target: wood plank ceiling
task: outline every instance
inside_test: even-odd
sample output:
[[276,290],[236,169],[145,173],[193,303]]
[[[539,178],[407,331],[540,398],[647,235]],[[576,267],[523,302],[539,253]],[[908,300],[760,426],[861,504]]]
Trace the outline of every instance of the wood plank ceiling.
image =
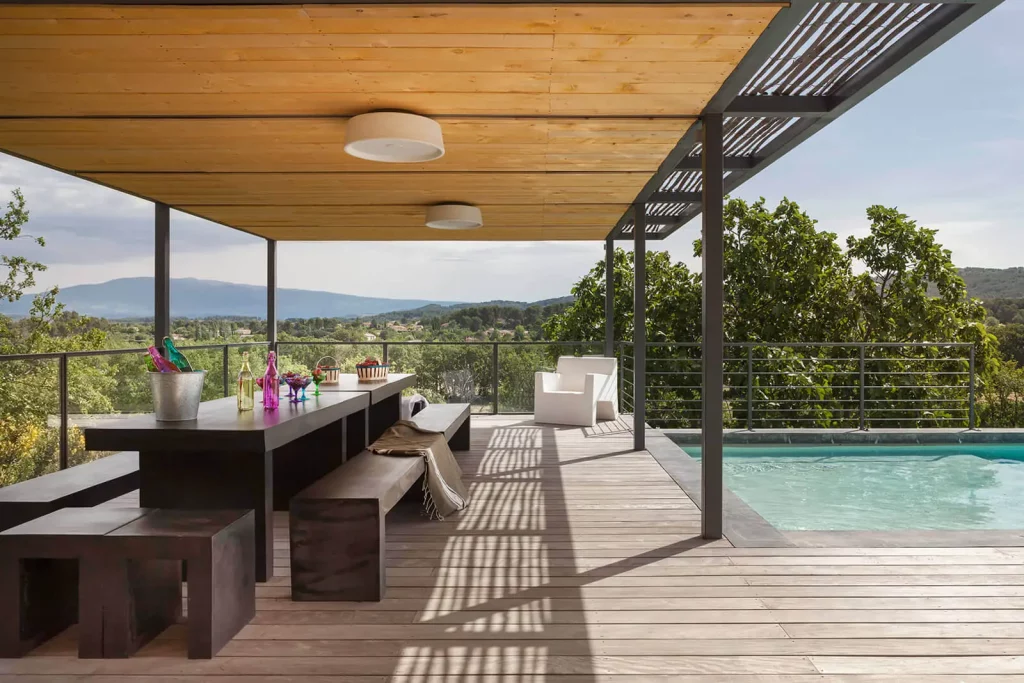
[[[455,239],[532,240],[603,239],[647,179],[774,16],[779,5],[691,5],[211,6],[176,7],[0,5],[0,149],[262,236],[284,240],[400,240]],[[382,164],[358,160],[343,153],[346,119],[352,115],[380,109],[399,109],[436,117],[442,125],[447,154],[427,164]],[[422,226],[425,206],[442,201],[469,202],[482,207],[485,227],[467,232],[434,231]]]

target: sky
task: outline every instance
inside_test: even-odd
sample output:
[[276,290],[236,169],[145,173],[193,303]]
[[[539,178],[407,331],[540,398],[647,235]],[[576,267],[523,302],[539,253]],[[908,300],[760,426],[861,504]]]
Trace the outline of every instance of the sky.
[[[864,211],[872,203],[898,207],[921,224],[938,230],[939,241],[952,251],[956,265],[1004,268],[1024,265],[1024,40],[1024,0],[1004,0],[1003,4],[734,192],[749,201],[762,196],[774,203],[785,196],[797,202],[825,229],[844,237],[868,232]],[[475,301],[502,299],[530,301],[566,295],[575,281],[603,257],[603,242],[499,243],[388,243],[280,243],[279,248],[279,286],[333,291],[357,295]],[[44,250],[21,242],[19,252],[50,265],[37,279],[41,288],[99,282],[119,277],[152,276],[153,207],[147,202],[0,153],[0,198],[20,186],[32,215],[26,231],[47,238]],[[172,277],[191,277],[265,285],[265,241],[172,211]],[[649,242],[649,249],[667,250],[676,258],[699,270],[691,245],[701,229],[699,216],[663,242]],[[394,277],[379,278],[382,255]]]

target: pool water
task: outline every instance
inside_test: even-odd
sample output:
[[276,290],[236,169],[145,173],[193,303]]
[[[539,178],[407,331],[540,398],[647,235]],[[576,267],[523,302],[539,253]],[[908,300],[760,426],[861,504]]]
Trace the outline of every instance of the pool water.
[[[724,484],[769,522],[781,530],[905,530],[1024,529],[1024,444],[1000,444],[996,445],[886,446],[726,446],[724,454]],[[688,455],[700,459],[700,446],[679,445]]]

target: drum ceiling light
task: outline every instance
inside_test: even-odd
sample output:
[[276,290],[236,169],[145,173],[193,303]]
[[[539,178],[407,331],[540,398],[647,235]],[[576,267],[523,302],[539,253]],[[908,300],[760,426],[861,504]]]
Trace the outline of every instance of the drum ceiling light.
[[391,163],[414,163],[431,161],[442,157],[445,153],[440,124],[432,119],[414,114],[401,112],[372,112],[355,116],[348,121],[346,128],[345,152],[355,157],[372,161]]
[[426,217],[426,225],[431,228],[449,230],[466,230],[478,228],[483,225],[481,210],[475,206],[464,204],[439,204],[427,208]]

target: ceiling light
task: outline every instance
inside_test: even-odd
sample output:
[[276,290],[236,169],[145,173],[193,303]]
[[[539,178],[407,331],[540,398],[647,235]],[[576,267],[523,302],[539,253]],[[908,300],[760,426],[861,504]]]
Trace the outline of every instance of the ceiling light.
[[372,161],[395,163],[412,163],[432,161],[445,154],[440,123],[429,118],[404,112],[372,112],[353,117],[347,122],[345,152],[355,157]]
[[426,226],[432,228],[450,230],[465,230],[478,228],[483,225],[481,210],[475,206],[463,204],[439,204],[427,208],[426,215]]

